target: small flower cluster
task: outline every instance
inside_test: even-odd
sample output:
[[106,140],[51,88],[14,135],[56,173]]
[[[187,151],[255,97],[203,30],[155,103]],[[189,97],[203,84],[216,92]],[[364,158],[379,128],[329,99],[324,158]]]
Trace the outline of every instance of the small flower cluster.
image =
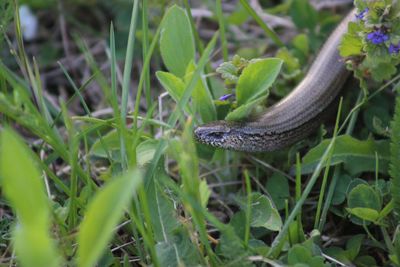
[[390,44],[389,49],[389,53],[392,54],[398,54],[400,51],[400,43],[396,44],[398,45]]
[[372,41],[370,42],[376,45],[381,44],[389,40],[389,36],[386,34],[380,29],[377,30],[372,32],[370,32],[367,36],[367,40]]
[[367,12],[369,11],[369,8],[366,8],[358,14],[355,15],[357,19],[362,20]]
[[[388,34],[382,29],[377,29],[367,34],[367,40],[371,42],[371,43],[375,45],[379,45],[384,43],[390,39]],[[388,49],[388,52],[393,55],[394,54],[398,54],[400,51],[400,43],[396,45],[392,44],[391,43]],[[356,18],[360,20],[362,20],[369,10],[370,9],[366,8],[358,14],[356,14]]]
[[232,92],[231,94],[226,94],[220,97],[219,100],[221,101],[225,101],[232,97],[233,96]]

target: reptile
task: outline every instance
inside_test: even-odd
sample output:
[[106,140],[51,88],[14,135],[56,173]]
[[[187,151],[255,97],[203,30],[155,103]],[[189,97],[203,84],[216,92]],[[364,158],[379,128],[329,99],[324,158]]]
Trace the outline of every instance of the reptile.
[[342,36],[346,33],[348,22],[355,20],[356,12],[354,8],[338,25],[328,38],[303,79],[288,95],[261,114],[252,119],[240,122],[220,120],[201,125],[194,129],[194,137],[198,142],[215,147],[231,150],[251,152],[263,152],[281,149],[303,139],[316,129],[326,118],[327,111],[334,102],[350,73],[346,68],[344,60],[340,57],[338,49]]

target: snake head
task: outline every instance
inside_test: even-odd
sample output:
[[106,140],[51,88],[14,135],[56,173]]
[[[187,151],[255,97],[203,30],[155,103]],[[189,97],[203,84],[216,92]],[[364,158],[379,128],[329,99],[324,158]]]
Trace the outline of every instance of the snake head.
[[240,150],[241,144],[243,142],[243,138],[241,136],[240,131],[237,131],[238,127],[241,124],[231,122],[223,121],[217,121],[202,125],[194,129],[194,134],[195,138],[198,142],[215,147],[234,150]]

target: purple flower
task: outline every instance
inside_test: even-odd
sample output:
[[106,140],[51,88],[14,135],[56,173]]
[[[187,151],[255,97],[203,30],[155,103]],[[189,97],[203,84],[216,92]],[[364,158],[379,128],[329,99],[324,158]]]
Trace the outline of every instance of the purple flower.
[[226,94],[222,96],[218,99],[221,101],[225,101],[234,95],[232,94]]
[[365,14],[369,11],[369,8],[368,7],[366,8],[358,14],[355,15],[357,19],[361,20],[363,19]]
[[389,53],[392,54],[398,54],[400,51],[400,43],[396,45],[390,44],[389,49]]
[[373,43],[373,44],[377,45],[383,43],[388,40],[389,40],[389,36],[385,34],[382,30],[378,29],[380,30],[378,30],[371,32],[367,35],[367,39]]

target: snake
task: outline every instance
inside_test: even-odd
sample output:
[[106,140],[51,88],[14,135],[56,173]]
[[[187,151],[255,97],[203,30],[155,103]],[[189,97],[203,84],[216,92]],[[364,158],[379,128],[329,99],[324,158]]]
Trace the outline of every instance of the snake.
[[352,9],[333,31],[323,45],[304,78],[289,94],[257,116],[243,121],[233,121],[219,120],[197,126],[194,130],[194,138],[200,143],[215,147],[229,150],[251,152],[266,152],[281,149],[293,144],[305,138],[319,127],[326,118],[329,110],[337,98],[350,73],[339,53],[338,47],[343,36],[347,31],[348,22],[356,20],[356,10]]

